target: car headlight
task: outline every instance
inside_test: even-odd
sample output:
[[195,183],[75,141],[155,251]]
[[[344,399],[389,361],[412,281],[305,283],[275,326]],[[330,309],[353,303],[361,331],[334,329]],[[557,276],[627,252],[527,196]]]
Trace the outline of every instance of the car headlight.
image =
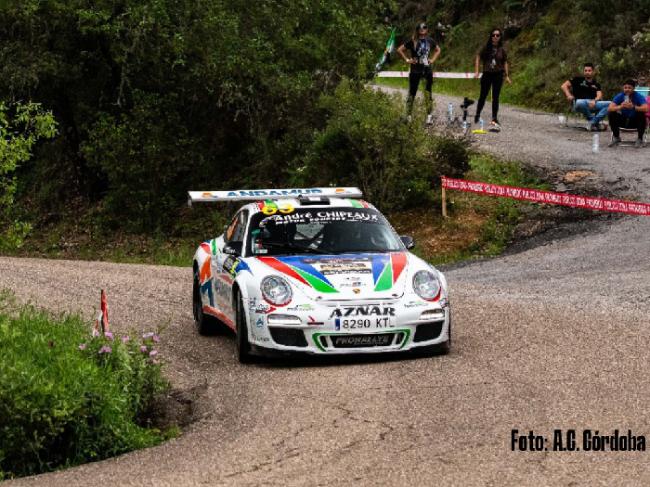
[[430,301],[433,301],[439,297],[441,289],[441,284],[439,280],[432,272],[422,270],[417,272],[416,272],[413,278],[413,286],[415,293],[423,299]]
[[292,298],[292,293],[290,285],[288,284],[286,280],[278,276],[267,276],[261,280],[260,288],[262,295],[267,302],[276,306],[283,306],[289,303]]

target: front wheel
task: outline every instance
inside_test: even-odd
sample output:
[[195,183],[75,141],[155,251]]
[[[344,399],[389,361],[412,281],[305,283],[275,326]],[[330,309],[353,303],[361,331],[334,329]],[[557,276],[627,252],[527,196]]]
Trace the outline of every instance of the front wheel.
[[250,363],[254,360],[251,354],[251,347],[248,338],[248,334],[246,317],[241,295],[237,295],[236,302],[236,345],[237,357],[240,363]]

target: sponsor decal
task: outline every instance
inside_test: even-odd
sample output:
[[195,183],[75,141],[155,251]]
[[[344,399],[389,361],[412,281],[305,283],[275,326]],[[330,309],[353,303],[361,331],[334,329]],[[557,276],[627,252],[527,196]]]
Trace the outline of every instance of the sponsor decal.
[[300,304],[292,307],[287,308],[287,311],[311,311],[316,310],[314,306],[310,304]]
[[353,288],[353,292],[354,294],[358,294],[362,291],[361,290],[357,288]]
[[264,321],[262,317],[259,317],[257,321],[256,322],[256,327],[258,328],[262,328],[264,324]]
[[315,213],[317,222],[318,219],[330,221],[358,221],[379,223],[379,215],[377,214],[355,211],[325,210],[323,211],[319,211]]
[[431,303],[423,301],[422,301],[413,301],[403,304],[404,309],[405,308],[414,308],[427,306]]
[[279,214],[277,210],[268,210],[264,211],[265,207],[261,207],[262,211],[268,216],[261,221],[258,226],[262,228],[271,221],[276,225],[280,225],[290,223],[302,223],[307,224],[312,223],[331,222],[338,221],[372,223],[380,223],[379,215],[360,211],[326,211],[293,213],[294,209],[286,212],[292,214]]
[[384,306],[367,305],[365,306],[348,306],[334,309],[329,318],[347,317],[371,316],[395,316],[395,308]]
[[272,312],[276,310],[276,308],[268,304],[259,302],[252,311],[254,311],[259,314],[267,314]]
[[352,282],[347,283],[345,282],[340,284],[339,286],[342,288],[351,287],[355,288],[364,287],[363,282],[359,281],[354,281]]
[[[352,259],[328,259],[326,260],[322,260],[318,263],[320,272],[324,275],[334,275],[354,273],[355,274],[370,274],[372,271],[370,265],[370,259],[364,259],[360,260]],[[305,259],[305,263],[311,263]]]
[[223,270],[231,275],[232,277],[236,277],[239,272],[246,271],[252,273],[248,264],[241,259],[232,256],[228,256],[223,263]]
[[[364,287],[364,284],[361,277],[359,276],[352,276],[350,277],[344,277],[342,282],[338,285],[341,287],[355,287],[357,288]],[[367,272],[371,272],[370,268]]]
[[271,190],[246,190],[232,191],[228,192],[227,197],[254,197],[277,196],[298,196],[304,194],[322,194],[321,190],[317,188],[312,188],[308,189],[293,189]]

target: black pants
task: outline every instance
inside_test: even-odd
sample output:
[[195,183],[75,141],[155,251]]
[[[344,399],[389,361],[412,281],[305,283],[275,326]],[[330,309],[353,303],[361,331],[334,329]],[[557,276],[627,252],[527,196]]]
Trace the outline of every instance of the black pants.
[[498,116],[499,104],[499,98],[502,85],[503,85],[504,75],[503,71],[497,72],[484,72],[481,77],[480,82],[481,89],[476,111],[475,119],[479,119],[482,110],[489,92],[492,88],[492,120],[496,121]]
[[636,111],[634,117],[627,117],[618,112],[609,112],[608,117],[613,135],[616,137],[620,137],[620,128],[632,129],[636,128],[638,133],[638,138],[642,139],[644,135],[646,126],[646,120],[645,113]]
[[427,113],[431,113],[432,109],[432,92],[433,76],[431,66],[421,67],[412,69],[409,74],[409,94],[407,100],[407,109],[409,114],[411,113],[415,96],[416,96],[421,79],[425,79],[425,101]]

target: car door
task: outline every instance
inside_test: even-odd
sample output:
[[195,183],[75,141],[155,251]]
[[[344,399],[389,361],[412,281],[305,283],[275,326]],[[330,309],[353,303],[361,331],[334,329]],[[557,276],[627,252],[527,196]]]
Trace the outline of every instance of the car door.
[[241,210],[235,216],[224,232],[223,239],[223,246],[213,260],[213,267],[215,300],[217,307],[229,317],[234,317],[234,313],[232,297],[232,290],[234,282],[234,271],[242,252],[249,212],[246,210]]

